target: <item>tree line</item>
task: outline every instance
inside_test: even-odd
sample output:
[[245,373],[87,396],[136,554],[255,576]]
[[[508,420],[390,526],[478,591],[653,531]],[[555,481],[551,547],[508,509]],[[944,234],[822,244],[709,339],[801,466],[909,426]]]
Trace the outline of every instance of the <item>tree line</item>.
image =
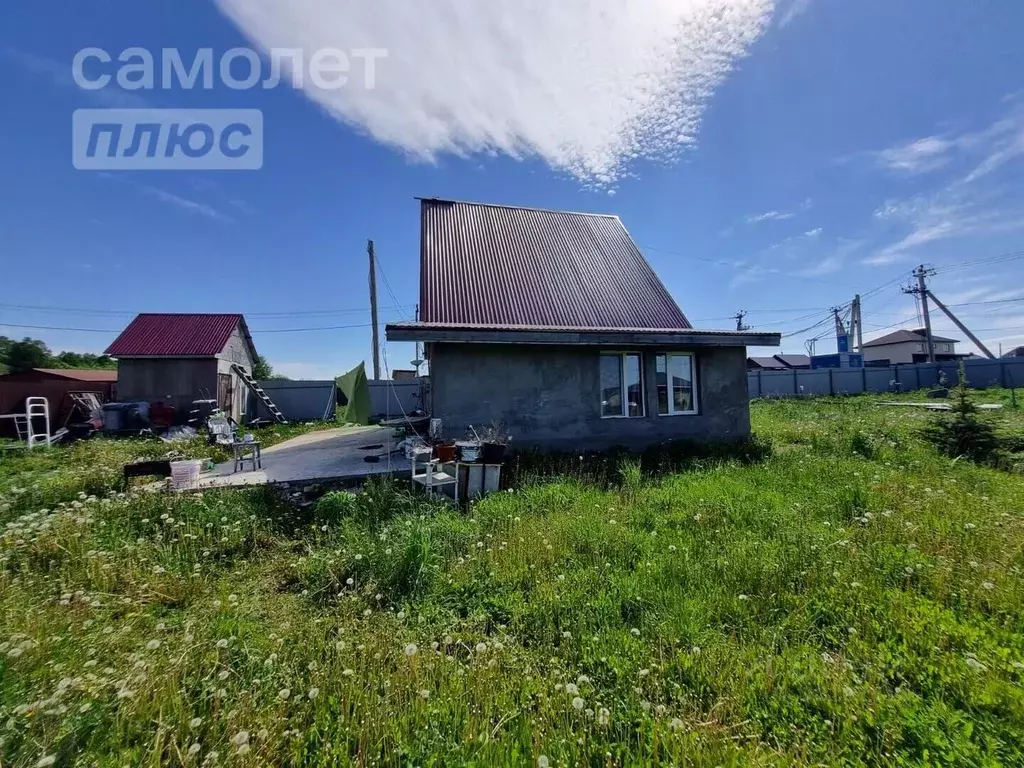
[[76,369],[116,369],[117,362],[107,355],[64,351],[54,354],[42,340],[25,337],[19,341],[5,336],[0,336],[0,374],[28,370],[35,368]]

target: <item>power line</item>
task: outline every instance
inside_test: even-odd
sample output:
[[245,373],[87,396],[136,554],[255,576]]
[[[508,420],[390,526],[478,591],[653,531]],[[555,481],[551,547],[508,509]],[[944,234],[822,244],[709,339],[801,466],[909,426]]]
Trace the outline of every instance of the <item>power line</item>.
[[[57,307],[38,305],[0,304],[0,309],[22,310],[61,314],[70,314],[112,316],[124,316],[141,314],[133,310],[115,310]],[[292,311],[242,313],[251,318],[278,318],[308,316],[326,316],[333,315],[367,313],[371,310],[367,308],[354,308]],[[381,307],[380,310],[392,310],[401,312],[403,307],[408,307],[412,305],[399,305],[396,299],[395,306]]]
[[[252,333],[289,333],[340,330],[371,327],[372,323],[361,323],[359,324],[290,328],[268,328],[252,329]],[[107,329],[76,327],[21,324],[0,322],[0,327],[40,330],[50,330],[118,334],[124,329]]]

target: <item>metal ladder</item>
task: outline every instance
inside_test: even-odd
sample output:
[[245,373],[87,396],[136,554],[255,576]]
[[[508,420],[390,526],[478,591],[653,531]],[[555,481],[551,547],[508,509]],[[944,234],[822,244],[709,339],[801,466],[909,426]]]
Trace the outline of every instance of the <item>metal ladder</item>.
[[283,424],[289,423],[278,408],[263,389],[258,384],[254,378],[240,366],[232,363],[231,368],[254,394],[262,401],[277,422]]
[[[49,446],[51,441],[50,428],[50,417],[47,397],[27,397],[26,402],[27,446],[30,450],[40,444]],[[45,426],[42,432],[36,431],[34,422],[37,418],[42,419]]]

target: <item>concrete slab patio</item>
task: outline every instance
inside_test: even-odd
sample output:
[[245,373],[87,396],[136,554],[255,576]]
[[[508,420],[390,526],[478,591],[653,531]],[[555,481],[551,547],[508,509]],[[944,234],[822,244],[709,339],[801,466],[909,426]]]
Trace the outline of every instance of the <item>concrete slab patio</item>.
[[[262,469],[234,472],[234,463],[230,461],[219,464],[212,470],[201,475],[200,486],[204,488],[329,481],[342,482],[355,482],[374,476],[392,474],[408,476],[412,465],[402,452],[394,452],[399,441],[394,437],[392,429],[371,426],[341,428],[308,433],[263,450],[262,455]],[[380,456],[379,462],[374,463],[364,461],[367,455]]]

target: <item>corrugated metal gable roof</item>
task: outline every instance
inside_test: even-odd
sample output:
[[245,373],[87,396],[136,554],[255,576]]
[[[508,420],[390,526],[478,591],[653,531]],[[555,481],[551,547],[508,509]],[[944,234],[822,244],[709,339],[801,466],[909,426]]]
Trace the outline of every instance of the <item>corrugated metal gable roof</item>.
[[664,328],[687,329],[692,327],[637,248],[617,216],[544,210],[430,199],[421,201],[421,287],[420,320],[429,323],[493,324],[507,326],[531,325],[592,328]]
[[[875,339],[865,342],[863,346],[868,347],[907,342],[917,342],[926,341],[926,333],[924,329],[901,329]],[[958,340],[938,335],[933,333],[932,336],[933,342],[950,342],[957,343]]]
[[243,334],[248,338],[242,314],[153,314],[145,313],[138,315],[106,350],[106,354],[116,357],[149,356],[215,356],[223,350],[235,329],[241,323],[243,327]]
[[786,366],[781,361],[777,360],[773,357],[748,357],[748,361],[758,366],[759,368],[777,370],[785,370]]

